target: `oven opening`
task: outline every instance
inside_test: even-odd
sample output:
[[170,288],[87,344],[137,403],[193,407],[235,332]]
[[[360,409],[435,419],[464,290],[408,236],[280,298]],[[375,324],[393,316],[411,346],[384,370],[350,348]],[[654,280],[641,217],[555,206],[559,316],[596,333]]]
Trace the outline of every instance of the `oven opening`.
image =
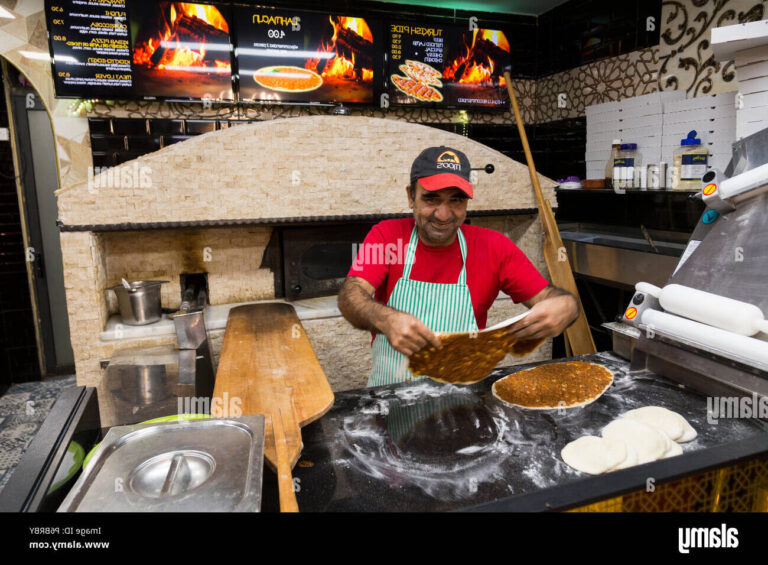
[[294,300],[324,296],[331,296],[338,293],[351,266],[357,250],[374,223],[370,222],[355,224],[328,224],[320,226],[280,227],[275,228],[264,255],[262,266],[270,268],[275,275],[275,296]]

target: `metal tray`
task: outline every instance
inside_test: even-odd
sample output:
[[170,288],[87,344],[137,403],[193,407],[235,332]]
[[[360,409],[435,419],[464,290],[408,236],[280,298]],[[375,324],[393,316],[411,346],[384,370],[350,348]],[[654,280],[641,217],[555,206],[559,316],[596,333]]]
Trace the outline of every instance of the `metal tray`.
[[113,427],[107,434],[92,459],[58,509],[62,512],[207,512],[260,511],[264,440],[264,415],[249,415],[237,418],[181,421],[181,422]]

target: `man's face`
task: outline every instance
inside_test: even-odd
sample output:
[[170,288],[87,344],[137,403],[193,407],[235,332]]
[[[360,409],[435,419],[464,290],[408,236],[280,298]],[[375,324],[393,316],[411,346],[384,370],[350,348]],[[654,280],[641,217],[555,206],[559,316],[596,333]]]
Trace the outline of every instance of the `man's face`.
[[426,245],[435,246],[443,246],[452,244],[459,228],[466,218],[468,196],[458,188],[447,188],[431,192],[426,190],[417,182],[414,198],[410,196],[410,187],[407,187],[409,206],[414,210],[414,217],[420,238]]

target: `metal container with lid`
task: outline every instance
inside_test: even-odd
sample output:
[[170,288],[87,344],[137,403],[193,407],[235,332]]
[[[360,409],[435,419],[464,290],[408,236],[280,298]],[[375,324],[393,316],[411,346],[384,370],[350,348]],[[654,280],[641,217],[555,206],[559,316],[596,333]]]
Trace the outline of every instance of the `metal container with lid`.
[[129,325],[146,325],[160,320],[162,315],[160,290],[162,284],[170,281],[138,281],[129,283],[129,288],[123,285],[117,285],[108,289],[115,291],[118,301],[119,310],[122,321]]
[[260,510],[264,441],[264,415],[249,415],[236,418],[192,420],[178,422],[112,427],[58,510],[64,512],[115,512],[128,511],[151,512],[248,512]]

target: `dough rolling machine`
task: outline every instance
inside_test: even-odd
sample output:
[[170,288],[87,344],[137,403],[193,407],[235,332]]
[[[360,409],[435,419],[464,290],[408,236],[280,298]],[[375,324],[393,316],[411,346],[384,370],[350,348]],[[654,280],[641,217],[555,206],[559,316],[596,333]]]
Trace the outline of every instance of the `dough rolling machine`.
[[756,401],[768,395],[768,321],[764,318],[768,309],[768,129],[737,142],[734,152],[736,157],[729,168],[732,176],[713,170],[703,176],[700,196],[707,206],[672,276],[663,288],[641,282],[636,285],[636,291],[620,320],[641,329],[632,364],[633,369],[644,367],[712,396],[753,397]]

